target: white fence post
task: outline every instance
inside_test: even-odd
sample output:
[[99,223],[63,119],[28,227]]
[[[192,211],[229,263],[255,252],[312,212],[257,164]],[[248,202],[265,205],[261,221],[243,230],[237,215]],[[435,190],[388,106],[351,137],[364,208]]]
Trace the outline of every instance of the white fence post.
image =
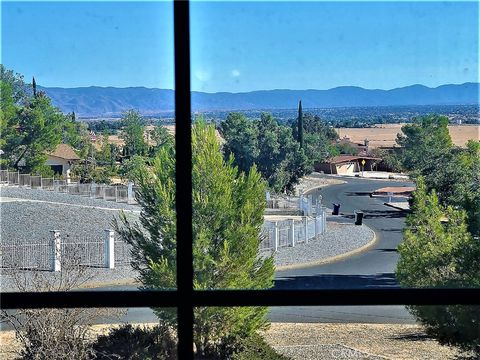
[[133,182],[129,182],[128,184],[127,193],[127,202],[128,204],[132,204],[134,199],[133,198]]
[[305,243],[308,243],[308,218],[307,216],[303,216],[302,219],[304,223],[305,240]]
[[325,234],[326,233],[327,225],[326,218],[326,214],[325,207],[322,206],[322,224],[323,222],[322,230],[322,234]]
[[56,230],[51,230],[53,231],[49,231],[53,234],[51,239],[52,243],[51,264],[51,269],[52,271],[57,272],[61,271],[61,243],[60,232]]
[[114,246],[114,231],[110,229],[106,229],[105,232],[104,248],[105,260],[105,265],[104,263],[105,268],[114,269],[115,265]]
[[118,202],[118,187],[116,186],[114,187],[115,191],[115,202]]
[[93,181],[90,185],[90,198],[95,198],[97,184],[94,182]]
[[321,216],[319,216],[318,213],[315,217],[315,238],[318,239],[318,237],[321,233],[322,235],[322,228],[321,230],[322,225],[321,220]]
[[274,250],[275,252],[278,251],[279,243],[279,233],[278,222],[275,222],[274,225]]
[[289,234],[288,232],[289,244],[293,247],[295,247],[295,230],[294,219],[290,219]]

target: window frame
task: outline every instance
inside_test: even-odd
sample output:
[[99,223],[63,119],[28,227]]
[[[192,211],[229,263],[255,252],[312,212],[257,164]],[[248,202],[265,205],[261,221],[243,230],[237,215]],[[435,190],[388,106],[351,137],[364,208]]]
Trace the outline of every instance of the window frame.
[[15,292],[1,293],[0,308],[5,310],[26,308],[33,309],[37,308],[114,307],[126,308],[153,307],[177,307],[178,333],[178,359],[193,359],[193,326],[194,322],[193,309],[199,306],[310,306],[345,305],[480,305],[480,288],[415,288],[411,289],[399,288],[304,290],[194,290],[193,283],[192,181],[190,176],[184,176],[192,171],[191,128],[190,44],[189,0],[174,0],[175,107],[176,129],[175,135],[176,145],[176,209],[177,231],[177,290],[167,291],[103,291],[87,292],[83,291],[61,292]]

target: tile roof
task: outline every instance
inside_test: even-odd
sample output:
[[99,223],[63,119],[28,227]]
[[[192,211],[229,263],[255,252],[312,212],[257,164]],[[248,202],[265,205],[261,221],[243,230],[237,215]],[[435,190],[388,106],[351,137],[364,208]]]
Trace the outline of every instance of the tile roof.
[[364,156],[346,155],[340,155],[327,159],[329,160],[326,160],[327,163],[336,164],[347,162],[355,161],[364,159],[367,160],[373,160],[378,161],[383,159],[380,158]]
[[72,147],[67,144],[59,144],[53,152],[47,153],[47,155],[48,155],[68,160],[80,160],[80,159],[75,152]]

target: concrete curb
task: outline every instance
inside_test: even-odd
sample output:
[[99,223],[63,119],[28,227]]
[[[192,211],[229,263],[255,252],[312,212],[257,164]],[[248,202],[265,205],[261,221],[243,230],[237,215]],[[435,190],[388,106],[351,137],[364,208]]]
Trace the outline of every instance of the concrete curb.
[[399,210],[406,212],[411,212],[411,209],[405,209],[401,207],[393,205],[387,202],[382,203],[386,206]]
[[372,232],[372,238],[369,242],[364,245],[360,247],[342,254],[337,255],[330,257],[309,262],[304,263],[300,263],[288,265],[278,266],[275,269],[275,271],[283,271],[288,270],[308,268],[316,266],[335,262],[340,261],[367,251],[376,244],[378,239],[376,234],[374,230],[367,226],[368,225],[362,224],[366,227]]

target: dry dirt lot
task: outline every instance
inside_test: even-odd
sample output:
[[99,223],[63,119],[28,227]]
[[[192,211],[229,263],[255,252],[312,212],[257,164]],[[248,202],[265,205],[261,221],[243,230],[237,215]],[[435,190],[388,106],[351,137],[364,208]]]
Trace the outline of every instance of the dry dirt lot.
[[[340,128],[336,129],[341,139],[345,136],[349,137],[353,142],[362,143],[366,139],[370,139],[370,148],[389,147],[396,145],[395,140],[398,133],[401,133],[401,127],[404,124],[378,124],[373,128]],[[468,140],[480,140],[480,125],[450,125],[448,128],[454,144],[458,146],[464,146]]]

